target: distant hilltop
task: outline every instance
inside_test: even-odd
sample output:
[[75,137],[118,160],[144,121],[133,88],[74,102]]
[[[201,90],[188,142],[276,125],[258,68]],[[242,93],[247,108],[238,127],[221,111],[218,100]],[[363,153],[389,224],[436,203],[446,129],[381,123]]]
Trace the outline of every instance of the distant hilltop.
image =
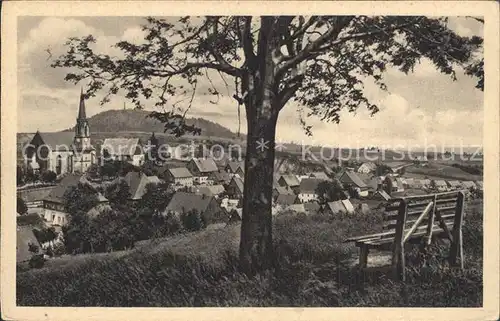
[[[103,132],[151,132],[164,133],[164,128],[163,124],[155,119],[147,117],[151,111],[126,109],[124,110],[110,110],[102,112],[93,116],[88,119],[90,128],[92,133]],[[187,118],[185,123],[201,128],[201,136],[208,137],[215,137],[231,139],[236,138],[237,134],[225,127],[217,123],[200,118]],[[75,128],[69,128],[64,131],[73,131]]]

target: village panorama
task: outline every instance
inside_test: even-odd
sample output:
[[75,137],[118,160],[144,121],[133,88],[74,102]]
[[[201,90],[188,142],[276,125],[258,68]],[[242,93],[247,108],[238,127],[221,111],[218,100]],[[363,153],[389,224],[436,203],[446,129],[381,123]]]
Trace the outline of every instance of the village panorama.
[[[29,306],[389,306],[482,306],[482,216],[483,212],[482,87],[475,59],[481,60],[482,18],[362,17],[349,18],[321,17],[190,17],[145,18],[115,17],[32,17],[20,20],[20,44],[33,42],[21,48],[22,74],[46,90],[20,89],[23,120],[18,120],[17,151],[17,305]],[[373,93],[381,103],[376,109],[370,102],[365,109],[359,81],[375,78]],[[284,99],[271,129],[266,113],[282,101],[266,104],[267,97]],[[31,38],[64,23],[70,27],[36,42]],[[162,107],[138,106],[139,97],[158,99]],[[277,42],[288,48],[272,59],[265,56]],[[294,94],[297,109],[310,108],[311,114],[298,113],[283,97]],[[384,74],[392,92],[376,89]],[[188,105],[180,114],[164,111],[170,106],[176,111],[178,101]],[[291,62],[308,56],[303,72]],[[338,111],[359,105],[360,115]],[[257,84],[273,76],[280,84]],[[252,76],[253,63],[265,76]],[[186,63],[180,54],[199,60]],[[160,85],[146,88],[158,76]],[[334,121],[321,123],[321,115]],[[161,60],[168,68],[156,69]],[[164,99],[165,90],[175,102]],[[256,84],[251,95],[247,84]],[[44,59],[29,59],[38,54]]]

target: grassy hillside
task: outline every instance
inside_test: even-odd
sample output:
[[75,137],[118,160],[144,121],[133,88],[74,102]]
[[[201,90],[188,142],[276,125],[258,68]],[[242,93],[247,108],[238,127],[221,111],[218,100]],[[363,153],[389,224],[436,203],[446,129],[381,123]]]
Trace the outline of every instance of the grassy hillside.
[[406,283],[391,280],[386,273],[380,271],[362,276],[353,265],[357,257],[356,248],[342,242],[346,237],[378,231],[381,223],[380,214],[370,215],[339,216],[327,218],[318,216],[278,216],[274,222],[274,242],[276,259],[274,271],[250,277],[238,272],[237,255],[240,225],[232,225],[216,230],[211,230],[145,243],[130,251],[56,259],[50,262],[43,269],[17,273],[17,304],[26,306],[278,306],[446,306],[477,307],[482,305],[482,203],[467,206],[467,222],[464,227],[465,271],[458,271],[448,266],[445,259],[448,247],[433,246],[424,259],[413,250],[407,253],[408,274]]

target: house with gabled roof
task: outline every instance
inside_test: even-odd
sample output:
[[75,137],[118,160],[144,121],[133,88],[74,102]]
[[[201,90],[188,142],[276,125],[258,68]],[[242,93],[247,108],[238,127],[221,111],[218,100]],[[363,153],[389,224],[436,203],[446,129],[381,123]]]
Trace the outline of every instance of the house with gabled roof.
[[457,190],[462,188],[462,185],[460,181],[456,180],[452,180],[447,182],[450,189],[451,190]]
[[193,186],[193,176],[189,170],[185,167],[180,167],[176,168],[170,168],[165,171],[165,177],[167,182],[175,186],[185,187],[189,187]]
[[432,183],[433,183],[433,187],[439,192],[445,192],[449,190],[448,186],[445,180],[433,180]]
[[475,189],[477,188],[476,184],[472,181],[463,181],[462,184],[463,187],[467,189]]
[[215,162],[212,158],[192,158],[186,166],[188,170],[192,173],[194,178],[194,182],[200,184],[205,184],[210,183],[208,179],[211,173],[216,172],[219,170]]
[[244,161],[228,161],[225,167],[225,171],[230,175],[238,175],[242,178],[244,178],[244,171],[245,167]]
[[366,174],[374,172],[377,167],[377,166],[375,163],[371,162],[364,162],[358,167],[357,172]]
[[219,170],[216,172],[211,172],[208,177],[208,180],[213,182],[213,184],[217,184],[224,185],[228,184],[231,180],[232,178],[232,176],[224,170]]
[[238,176],[233,176],[233,177],[228,185],[227,184],[226,190],[227,194],[233,199],[241,199],[243,198],[244,186],[244,181]]
[[[43,199],[43,216],[45,220],[49,225],[62,226],[69,223],[69,218],[64,206],[65,201],[64,196],[67,190],[80,184],[86,184],[91,186],[82,174],[69,174],[63,178],[55,188],[50,192],[48,196]],[[108,202],[108,200],[101,194],[96,191],[96,194],[98,198],[99,204]]]
[[172,196],[172,198],[163,212],[163,216],[170,213],[180,217],[183,213],[187,213],[195,209],[207,225],[219,223],[228,222],[229,218],[228,214],[218,203],[214,197],[210,196],[194,194],[195,193],[177,192]]
[[297,195],[291,194],[279,194],[274,203],[283,206],[287,206],[298,203],[298,199]]
[[282,174],[278,179],[278,184],[281,186],[287,187],[291,189],[295,192],[297,192],[300,185],[300,182],[297,176],[293,174]]
[[316,202],[312,201],[314,202],[309,202],[301,204],[304,206],[305,213],[309,215],[319,213],[321,209],[321,205],[317,202]]
[[378,191],[374,193],[373,197],[372,197],[374,200],[387,201],[391,199],[391,197],[386,191],[382,190],[378,190]]
[[146,186],[149,184],[157,184],[161,181],[155,176],[148,176],[141,172],[137,172],[133,171],[128,173],[123,179],[129,187],[129,194],[130,192],[129,200],[136,201],[140,200],[146,191]]
[[216,198],[220,197],[218,196],[225,193],[226,192],[224,186],[220,185],[196,185],[191,188],[193,193],[201,195],[212,196]]
[[354,171],[346,169],[337,174],[337,177],[342,184],[346,187],[350,186],[356,190],[358,192],[359,196],[364,197],[368,196],[369,188],[368,186]]
[[100,154],[104,161],[111,160],[118,160],[127,162],[135,166],[140,166],[144,163],[145,157],[143,148],[141,140],[138,138],[106,138],[101,146],[101,152]]
[[318,196],[316,190],[319,184],[325,180],[313,178],[305,178],[303,179],[302,179],[299,186],[298,197],[301,203],[304,203],[318,200]]
[[324,214],[325,213],[331,214],[333,215],[343,213],[347,214],[351,214],[355,212],[354,208],[350,200],[346,199],[347,200],[340,200],[332,202],[328,202],[323,209]]
[[310,178],[314,178],[318,179],[327,180],[327,181],[331,180],[330,178],[325,172],[321,171],[319,171],[315,172],[309,173],[308,177]]

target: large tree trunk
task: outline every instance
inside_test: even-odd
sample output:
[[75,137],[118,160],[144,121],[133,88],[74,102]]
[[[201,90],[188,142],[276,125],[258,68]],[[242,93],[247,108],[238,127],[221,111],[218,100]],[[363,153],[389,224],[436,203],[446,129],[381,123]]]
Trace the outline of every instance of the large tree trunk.
[[269,268],[272,264],[273,255],[272,246],[272,216],[271,212],[272,200],[272,190],[273,180],[275,132],[276,120],[272,118],[270,119],[262,119],[256,122],[254,128],[250,130],[247,139],[247,148],[245,166],[245,174],[243,208],[240,249],[240,256],[241,266],[246,273],[251,273]]
[[240,263],[243,270],[247,273],[252,273],[270,268],[273,262],[272,227],[272,215],[271,210],[274,160],[275,154],[275,135],[276,125],[279,109],[276,103],[275,82],[275,64],[272,54],[278,43],[277,35],[273,27],[274,17],[263,17],[259,37],[258,52],[254,60],[250,62],[248,68],[249,72],[242,78],[242,91],[245,96],[245,104],[247,120],[247,146],[245,164],[245,175],[240,248]]

